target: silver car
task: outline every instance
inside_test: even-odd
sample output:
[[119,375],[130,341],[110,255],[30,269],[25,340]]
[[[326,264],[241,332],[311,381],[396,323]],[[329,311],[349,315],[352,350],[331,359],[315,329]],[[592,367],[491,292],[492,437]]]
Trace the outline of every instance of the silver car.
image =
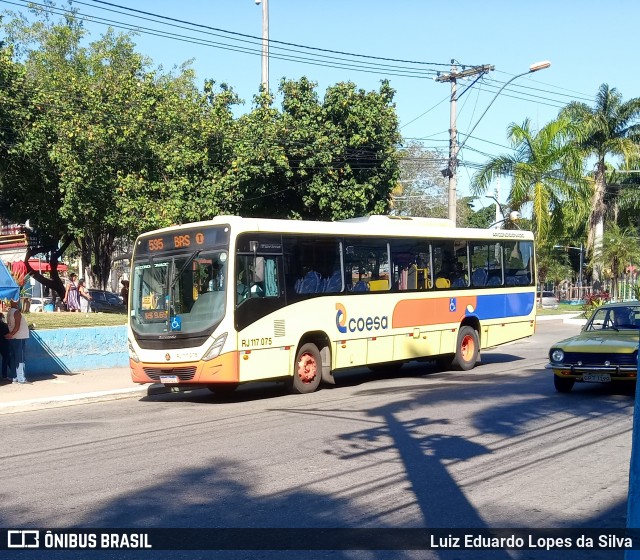
[[557,298],[552,291],[543,291],[537,293],[537,304],[544,309],[557,309],[559,302]]

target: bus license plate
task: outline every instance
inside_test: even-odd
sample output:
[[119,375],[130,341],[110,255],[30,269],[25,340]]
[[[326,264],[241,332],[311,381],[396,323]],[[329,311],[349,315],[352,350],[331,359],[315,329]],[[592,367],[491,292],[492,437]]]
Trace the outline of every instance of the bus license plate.
[[583,381],[588,382],[600,383],[605,382],[610,382],[611,378],[609,374],[583,374]]
[[160,376],[160,382],[164,384],[169,384],[176,383],[180,382],[177,376]]

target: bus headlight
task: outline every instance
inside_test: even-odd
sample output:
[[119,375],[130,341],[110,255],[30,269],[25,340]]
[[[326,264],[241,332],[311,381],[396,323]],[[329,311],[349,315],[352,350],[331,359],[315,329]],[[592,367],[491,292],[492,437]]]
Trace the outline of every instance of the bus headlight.
[[550,354],[551,361],[557,363],[559,363],[563,362],[564,358],[564,352],[560,349],[553,349]]
[[133,346],[132,342],[128,339],[128,345],[129,355],[130,359],[137,363],[141,362]]
[[217,337],[214,341],[210,348],[205,354],[202,359],[204,361],[208,361],[216,357],[220,354],[227,337],[227,333],[224,333]]

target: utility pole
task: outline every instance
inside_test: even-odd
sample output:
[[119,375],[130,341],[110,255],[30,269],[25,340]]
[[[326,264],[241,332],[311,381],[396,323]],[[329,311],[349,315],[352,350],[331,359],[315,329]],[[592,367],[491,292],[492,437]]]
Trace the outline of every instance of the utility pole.
[[[500,220],[504,220],[505,216],[501,216],[501,210],[499,202],[500,194],[500,176],[497,177],[495,192],[496,205],[495,212],[495,220],[497,225]],[[498,224],[496,229],[502,229]]]
[[451,82],[450,111],[450,126],[449,157],[448,166],[442,170],[442,175],[449,178],[448,197],[448,218],[456,223],[457,188],[457,167],[458,163],[457,156],[458,152],[456,122],[457,82],[458,79],[472,76],[481,75],[490,71],[494,70],[494,66],[488,65],[476,66],[458,71],[455,61],[451,59],[451,73],[440,75],[436,77],[436,81],[441,82]]
[[269,89],[269,15],[268,0],[255,0],[256,5],[262,4],[262,80],[261,78],[263,90],[268,93]]

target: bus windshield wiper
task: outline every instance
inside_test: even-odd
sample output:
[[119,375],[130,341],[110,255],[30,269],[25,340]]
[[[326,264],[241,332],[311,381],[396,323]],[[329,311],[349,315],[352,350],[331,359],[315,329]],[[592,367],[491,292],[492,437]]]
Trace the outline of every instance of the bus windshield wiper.
[[172,282],[170,286],[170,290],[172,290],[179,278],[180,278],[187,268],[199,254],[202,251],[199,249],[194,251],[185,262],[178,273],[174,277]]

